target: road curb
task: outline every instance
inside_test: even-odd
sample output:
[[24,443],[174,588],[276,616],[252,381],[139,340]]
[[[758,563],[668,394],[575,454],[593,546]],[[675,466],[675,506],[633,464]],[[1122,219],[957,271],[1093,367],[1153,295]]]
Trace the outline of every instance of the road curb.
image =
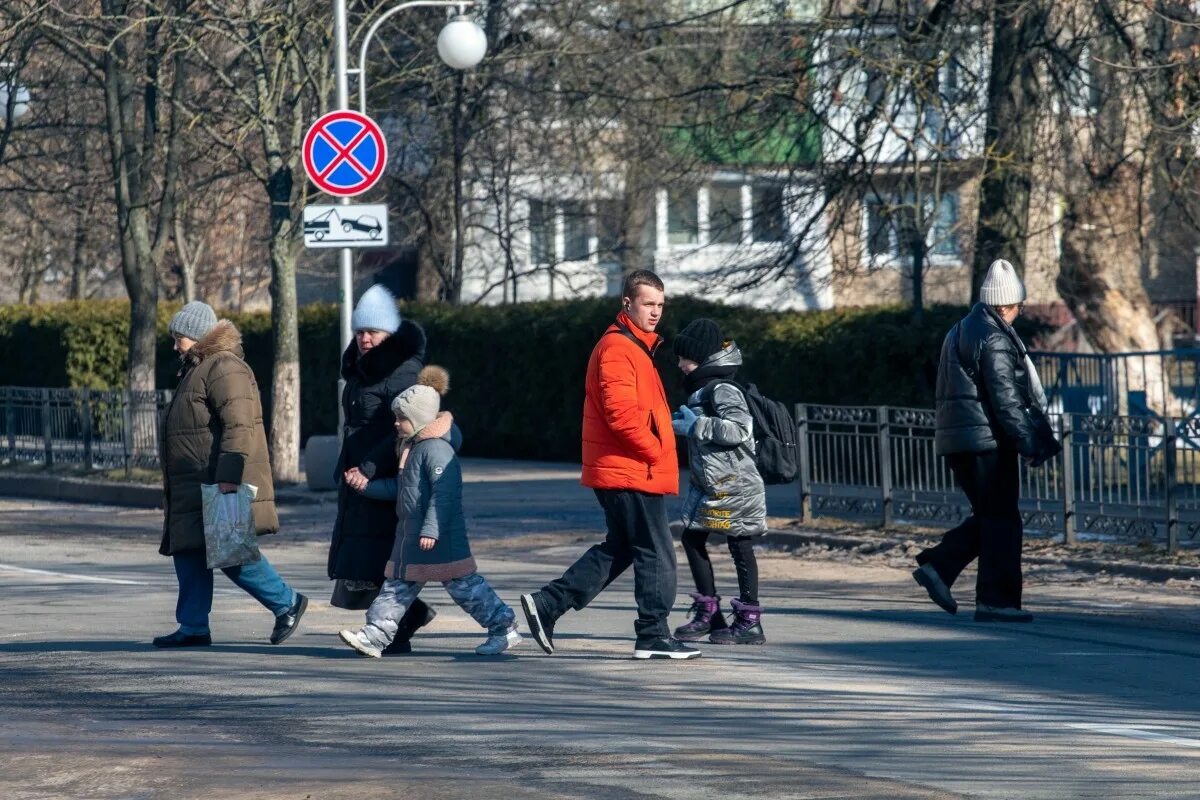
[[[1027,565],[1056,566],[1091,574],[1105,574],[1139,579],[1154,582],[1165,582],[1169,580],[1200,580],[1200,567],[1164,564],[1147,564],[1124,560],[1111,560],[1080,558],[1065,556],[1025,555],[1022,562]],[[813,545],[868,554],[881,553],[903,547],[915,537],[901,536],[890,538],[868,537],[817,531],[787,530],[771,530],[757,540],[765,545],[784,550],[794,550]],[[672,529],[677,537],[682,533],[682,526],[673,522]]]
[[162,508],[162,487],[82,478],[9,473],[0,475],[0,496],[110,505],[140,508]]
[[[94,504],[149,509],[162,509],[163,492],[161,486],[73,477],[0,472],[0,497],[8,497]],[[301,485],[276,488],[276,505],[318,505],[336,501],[336,492],[312,492]]]

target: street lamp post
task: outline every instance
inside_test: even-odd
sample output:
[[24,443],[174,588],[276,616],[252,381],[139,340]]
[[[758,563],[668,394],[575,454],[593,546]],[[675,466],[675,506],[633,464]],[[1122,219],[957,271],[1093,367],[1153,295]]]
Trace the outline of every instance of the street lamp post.
[[[347,0],[334,0],[335,80],[337,110],[349,110],[349,75],[358,77],[359,112],[366,115],[367,83],[366,60],[369,47],[381,25],[395,14],[408,9],[422,7],[456,8],[459,12],[443,29],[439,35],[437,45],[439,55],[446,64],[455,69],[470,69],[481,61],[486,51],[486,36],[476,23],[465,15],[465,9],[475,6],[476,2],[454,2],[450,0],[421,0],[400,3],[380,15],[370,26],[361,43],[357,68],[348,67],[349,37],[347,19]],[[353,335],[351,320],[353,305],[353,254],[351,248],[340,248],[339,254],[340,333],[341,345],[338,357],[350,346]],[[324,451],[330,446],[337,447],[345,432],[344,410],[340,401],[346,383],[338,376],[338,436],[330,441],[314,442],[319,437],[311,437],[306,460],[333,464]],[[314,467],[310,463],[308,470],[310,487],[324,487],[324,476],[314,480]],[[349,197],[341,197],[338,204],[350,205]]]
[[[451,0],[418,0],[400,3],[382,14],[372,23],[361,43],[357,68],[350,69],[347,64],[348,42],[346,0],[335,0],[335,68],[337,109],[349,109],[348,77],[352,74],[358,78],[359,112],[366,114],[367,88],[366,59],[369,47],[380,26],[395,14],[408,9],[420,7],[458,8],[459,14],[444,27],[438,38],[438,54],[448,66],[457,69],[468,69],[477,65],[486,53],[486,37],[476,23],[464,15],[466,9],[474,6],[476,2],[455,2]],[[353,293],[352,250],[344,247],[339,252],[340,316],[342,353],[348,347],[352,338],[351,321]],[[349,198],[342,198],[338,201],[344,205],[351,203]]]

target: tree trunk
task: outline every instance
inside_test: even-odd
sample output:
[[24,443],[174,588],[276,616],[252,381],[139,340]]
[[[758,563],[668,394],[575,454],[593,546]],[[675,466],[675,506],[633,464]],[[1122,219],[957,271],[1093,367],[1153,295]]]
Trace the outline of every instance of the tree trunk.
[[[130,327],[127,354],[127,388],[135,392],[153,391],[155,387],[156,323],[158,288],[153,262],[149,215],[143,182],[146,154],[139,151],[136,134],[137,124],[136,97],[128,64],[128,50],[119,36],[106,53],[104,59],[106,116],[125,288],[130,301]],[[120,9],[106,9],[107,13],[124,12]]]
[[86,296],[87,270],[85,255],[89,217],[90,203],[87,207],[82,203],[75,204],[74,223],[75,228],[72,244],[71,275],[68,298],[75,301],[82,300]]
[[644,166],[632,158],[626,165],[624,173],[624,190],[622,194],[622,238],[619,256],[622,272],[625,275],[642,268],[653,268],[655,250],[657,203],[655,186],[646,186]]
[[924,295],[924,282],[927,246],[922,236],[915,234],[910,237],[911,273],[912,301],[913,320],[919,324],[923,319],[925,306]]
[[284,165],[272,173],[267,188],[272,210],[270,248],[272,275],[271,285],[273,346],[273,371],[271,413],[270,450],[273,475],[277,482],[294,483],[300,480],[299,460],[300,448],[300,377],[295,270],[295,234],[291,208],[293,181],[292,170]]
[[1002,0],[995,5],[985,138],[985,170],[980,186],[979,215],[974,250],[971,297],[972,304],[978,300],[979,288],[991,263],[1000,258],[1010,261],[1020,273],[1024,272],[1032,178],[1031,171],[1036,143],[1037,111],[1040,92],[1035,60],[1036,44],[1044,35],[1047,13],[1040,0]]
[[[1160,349],[1159,333],[1142,277],[1149,250],[1147,232],[1154,229],[1155,212],[1148,201],[1152,182],[1149,154],[1157,144],[1150,118],[1149,99],[1145,91],[1144,56],[1151,11],[1143,4],[1109,5],[1098,6],[1100,32],[1091,45],[1104,96],[1100,108],[1090,117],[1083,157],[1078,159],[1063,222],[1062,253],[1057,287],[1089,341],[1103,352],[1152,351]],[[1128,412],[1128,391],[1144,391],[1154,411],[1177,414],[1182,410],[1165,389],[1161,359],[1130,358],[1118,399],[1120,412]]]

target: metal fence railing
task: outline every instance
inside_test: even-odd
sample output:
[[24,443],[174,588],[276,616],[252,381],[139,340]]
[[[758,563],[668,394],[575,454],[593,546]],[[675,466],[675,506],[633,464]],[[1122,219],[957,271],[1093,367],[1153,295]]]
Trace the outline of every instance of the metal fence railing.
[[[1161,544],[1171,550],[1200,543],[1200,420],[1193,418],[1075,414],[1058,414],[1051,416],[1064,444],[1064,455],[1034,470],[1021,463],[1021,511],[1027,530],[1060,535],[1072,543],[1083,537]],[[956,487],[944,459],[934,456],[934,412],[923,409],[800,404],[795,407],[801,434],[799,489],[802,515],[827,515],[871,520],[887,525],[899,522],[954,524],[970,513],[966,499]]]
[[157,468],[159,464],[159,430],[162,414],[171,397],[170,391],[142,392],[56,388],[0,387],[0,456],[6,463],[39,463],[47,465],[77,465],[89,469],[123,468],[128,475],[134,467]]
[[[1163,545],[1170,549],[1200,544],[1200,418],[1193,416],[1066,413],[1050,415],[1064,443],[1064,455],[1033,471],[1021,463],[1021,509],[1027,530],[1062,535],[1071,543],[1083,536]],[[844,406],[799,404],[795,408],[801,434],[799,491],[802,515],[844,516],[890,524],[897,522],[958,523],[970,510],[943,460],[934,454],[934,415],[932,410],[883,406]],[[0,459],[7,463],[73,464],[89,469],[158,468],[161,419],[172,393],[0,387]]]
[[1147,414],[1186,416],[1196,413],[1200,405],[1200,348],[1104,354],[1034,352],[1030,354],[1034,361],[1053,410],[1068,413],[1128,415]]

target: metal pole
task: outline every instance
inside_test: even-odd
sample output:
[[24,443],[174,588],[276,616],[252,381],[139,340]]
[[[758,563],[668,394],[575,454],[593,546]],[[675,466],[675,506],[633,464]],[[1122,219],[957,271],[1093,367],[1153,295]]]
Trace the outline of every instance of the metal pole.
[[1164,429],[1165,502],[1167,545],[1168,554],[1174,555],[1178,552],[1179,542],[1179,526],[1178,511],[1176,431],[1175,417],[1167,415],[1163,421]]
[[1069,545],[1077,544],[1077,534],[1075,512],[1075,495],[1076,487],[1073,440],[1074,426],[1074,415],[1065,411],[1060,418],[1060,436],[1063,449],[1062,488],[1064,542]]
[[390,9],[374,21],[363,38],[360,50],[357,68],[350,70],[350,74],[356,74],[358,81],[359,109],[360,113],[366,114],[367,95],[368,91],[366,64],[366,59],[369,46],[381,25],[394,15],[407,9],[422,7],[434,7],[457,8],[458,14],[463,15],[468,7],[476,6],[474,0],[465,3],[458,0],[414,0],[400,4]]
[[878,453],[880,473],[880,485],[882,510],[881,519],[881,527],[888,528],[894,524],[893,492],[893,483],[890,436],[890,414],[888,406],[881,406],[877,408],[878,434]]
[[808,439],[808,429],[807,410],[805,404],[797,403],[795,407],[795,416],[798,433],[797,449],[799,460],[799,478],[798,482],[799,500],[799,518],[801,522],[810,522],[813,517],[811,505],[811,482],[810,455]]
[[[353,272],[352,249],[343,247],[339,252],[340,336],[340,348],[336,356],[339,373],[342,355],[350,345],[352,339],[351,318],[353,303]],[[335,72],[337,109],[342,110],[349,108],[349,98],[347,64],[348,42],[346,0],[335,0]],[[339,440],[344,436],[345,422],[341,399],[345,382],[339,376],[337,405],[339,418],[338,432]],[[343,197],[339,199],[339,205],[349,205],[351,199]]]

